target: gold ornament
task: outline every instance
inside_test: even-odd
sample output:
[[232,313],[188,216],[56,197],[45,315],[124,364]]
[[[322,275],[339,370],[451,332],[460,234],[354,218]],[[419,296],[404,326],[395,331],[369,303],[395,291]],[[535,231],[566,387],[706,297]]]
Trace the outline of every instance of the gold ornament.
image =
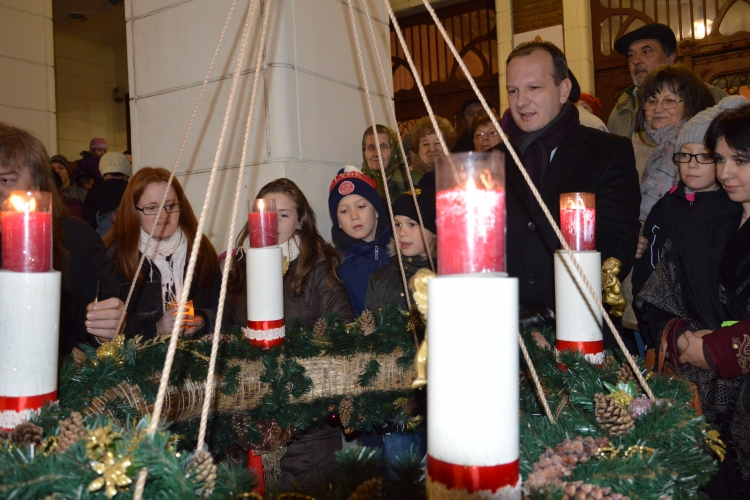
[[110,358],[117,358],[119,351],[124,347],[125,343],[125,336],[122,334],[118,334],[114,339],[109,342],[103,344],[97,349],[96,353],[98,359],[103,360]]
[[132,481],[127,475],[127,468],[131,465],[131,461],[127,457],[120,461],[116,460],[112,452],[107,452],[102,461],[91,461],[91,467],[101,476],[94,480],[89,484],[88,489],[91,492],[97,491],[104,487],[106,496],[110,498],[114,497],[118,492],[118,488],[128,487]]
[[615,317],[622,317],[627,304],[621,293],[621,282],[617,277],[621,269],[622,265],[620,261],[614,257],[610,257],[603,263],[601,277],[604,298],[604,302],[612,306],[610,314]]
[[598,456],[605,459],[611,459],[616,457],[622,449],[620,446],[616,447],[611,443],[608,444],[600,448],[599,447]]
[[107,449],[112,445],[114,441],[120,437],[119,433],[113,431],[111,424],[110,426],[97,428],[93,430],[88,430],[88,439],[86,445],[88,452],[89,458],[95,459],[99,453],[105,453]]
[[[409,287],[412,292],[415,303],[419,312],[423,316],[425,323],[427,323],[428,281],[436,276],[435,272],[424,268],[417,271],[410,281]],[[421,343],[415,356],[414,365],[417,376],[412,383],[412,388],[417,389],[423,388],[427,383],[427,372],[428,332],[426,327],[425,332],[425,338]]]
[[621,407],[626,410],[627,410],[634,397],[622,390],[618,390],[608,395],[610,399],[614,401]]
[[288,258],[285,256],[283,256],[282,261],[282,276],[285,276],[289,268],[290,264]]
[[247,499],[260,500],[264,500],[262,496],[259,494],[255,492],[248,492],[240,494],[236,497],[239,499]]
[[653,448],[642,445],[632,445],[625,451],[623,456],[627,458],[635,455],[639,455],[641,457],[647,456],[651,456],[657,451]]
[[726,445],[720,437],[719,431],[715,430],[708,431],[703,431],[704,437],[705,442],[714,453],[718,456],[720,461],[723,462],[725,457],[726,451]]

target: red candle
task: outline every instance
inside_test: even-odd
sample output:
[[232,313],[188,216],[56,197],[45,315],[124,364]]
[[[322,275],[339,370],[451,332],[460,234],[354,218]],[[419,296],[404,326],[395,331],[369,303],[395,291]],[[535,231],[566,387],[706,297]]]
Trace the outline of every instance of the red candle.
[[438,269],[441,274],[453,274],[487,272],[505,272],[505,192],[501,189],[469,189],[455,188],[438,192],[437,197],[438,256]]
[[249,219],[248,224],[249,224],[250,244],[251,248],[262,248],[277,245],[277,221],[275,212],[253,212],[248,215]]
[[573,251],[591,251],[595,250],[595,196],[593,193],[565,193],[560,195],[560,224],[562,233],[565,240]]
[[2,227],[2,269],[18,272],[47,272],[52,270],[52,228],[51,197],[49,193],[33,192],[13,192],[3,206],[0,216],[0,223]]

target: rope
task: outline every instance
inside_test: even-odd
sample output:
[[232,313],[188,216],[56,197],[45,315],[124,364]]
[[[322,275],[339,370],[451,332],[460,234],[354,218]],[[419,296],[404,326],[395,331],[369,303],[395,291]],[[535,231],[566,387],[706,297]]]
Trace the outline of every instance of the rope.
[[[435,266],[430,248],[426,243],[427,240],[421,211],[418,204],[410,169],[407,162],[405,168],[414,204],[416,209],[422,237],[425,244],[425,248],[432,272],[436,272]],[[368,2],[363,2],[366,20],[367,18],[369,29],[382,79],[386,88],[388,87],[388,81],[378,46],[377,39],[369,12]],[[394,130],[398,130],[398,123],[395,112],[395,106],[392,99],[389,96],[386,100],[390,111],[390,116]],[[398,140],[398,145],[405,163],[407,159],[407,155],[402,141]],[[408,289],[404,292],[408,295]],[[380,159],[382,169],[382,158],[381,161]]]
[[[217,57],[223,42],[236,5],[237,0],[233,0],[220,36],[217,46],[213,55],[191,116],[167,184],[164,195],[160,203],[155,219],[159,218],[166,201],[176,170],[181,158],[211,74]],[[121,329],[135,286],[156,228],[155,223],[146,242],[146,248],[138,264],[137,271],[134,276],[125,302],[123,313],[118,321],[117,332]],[[134,493],[134,500],[142,500],[148,473],[148,469],[144,467],[139,472]],[[185,304],[186,295],[183,295],[180,305],[180,314],[173,330],[173,340],[177,337],[174,332],[181,322],[182,311]],[[154,420],[153,415],[149,428],[152,435],[156,428],[155,422],[158,423],[158,417]],[[170,350],[173,356],[176,345],[176,341],[170,343]],[[161,400],[157,397],[157,402],[163,401],[164,393],[160,385]],[[165,370],[168,380],[168,370],[165,363]],[[192,269],[187,270],[192,278]],[[161,411],[161,403],[158,410]]]
[[[259,79],[262,65],[268,25],[270,15],[268,11],[271,0],[267,1],[265,18],[263,18],[260,44],[256,60],[250,104],[247,117],[243,148],[239,171],[227,246],[227,260],[223,270],[218,310],[216,318],[216,323],[212,341],[212,347],[204,396],[197,447],[198,451],[204,446],[208,418],[213,395],[215,366],[217,357],[229,273],[233,262],[232,256],[234,248],[234,237],[240,201],[242,197],[244,172],[248,154],[252,117],[254,113]],[[253,18],[249,24],[253,25],[255,13],[253,13]],[[256,2],[259,6],[261,2]]]
[[[571,250],[549,210],[516,153],[480,91],[462,59],[431,6],[427,0],[423,0],[423,3],[432,17],[447,45],[450,49],[485,110],[496,128],[536,199],[563,247],[589,292],[595,300],[604,320],[611,330],[620,348],[628,361],[645,392],[652,401],[657,401],[653,393],[642,374],[634,358],[630,354],[605,309],[601,300],[600,293],[595,291],[576,259],[574,258]],[[397,22],[390,7],[386,1],[392,22],[397,26]],[[428,111],[432,117],[432,109],[428,106]],[[408,55],[405,45],[402,40],[405,52]],[[412,69],[414,75],[418,74]]]
[[[362,74],[366,99],[373,133],[377,145],[379,141],[366,72],[364,65],[354,13],[352,5],[352,0],[348,0],[349,11],[356,47],[359,67]],[[387,206],[394,237],[397,242],[395,219],[392,208],[390,195],[385,176],[385,166],[378,147],[378,158],[381,168],[381,175],[384,181]],[[400,273],[404,289],[404,296],[406,300],[408,311],[412,308],[410,297],[401,254],[400,246],[396,245]],[[415,331],[413,331],[415,343],[418,349],[419,346]]]
[[530,370],[532,378],[534,382],[537,393],[541,401],[546,414],[551,423],[554,424],[556,419],[553,416],[546,397],[544,393],[542,385],[524,342],[520,332],[518,336],[519,345],[525,360]]

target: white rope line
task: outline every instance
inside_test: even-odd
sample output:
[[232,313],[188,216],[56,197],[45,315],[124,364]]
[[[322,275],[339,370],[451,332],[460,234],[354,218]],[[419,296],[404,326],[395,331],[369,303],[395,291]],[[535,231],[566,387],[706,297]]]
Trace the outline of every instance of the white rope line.
[[[206,383],[205,394],[201,415],[200,427],[197,446],[199,450],[203,448],[206,432],[208,418],[212,401],[214,382],[214,375],[224,310],[228,277],[233,262],[234,240],[240,201],[243,191],[244,172],[248,154],[251,130],[251,125],[255,107],[259,80],[262,65],[270,15],[269,7],[273,0],[268,0],[265,9],[265,16],[262,22],[262,30],[259,49],[256,60],[250,104],[247,116],[245,134],[231,221],[227,247],[225,265],[223,270],[220,295],[215,328],[212,341],[212,347]],[[256,2],[261,10],[261,17],[263,14],[260,2]],[[250,25],[252,26],[255,16],[254,12]]]
[[[155,220],[159,218],[167,197],[173,179],[178,165],[180,161],[201,102],[220,49],[222,45],[237,2],[237,0],[233,0],[224,25],[216,48],[212,58],[187,127],[167,184],[166,190],[158,209]],[[146,243],[146,247],[136,269],[124,306],[124,310],[118,321],[116,332],[120,332],[127,313],[127,308],[131,299],[136,284],[155,230],[156,223],[150,232]]]
[[[184,150],[188,137],[208,83],[217,57],[223,42],[236,5],[237,0],[233,0],[220,36],[217,46],[213,55],[195,105],[169,178],[167,184],[164,195],[160,203],[155,219],[157,221],[165,204],[178,165]],[[119,320],[117,330],[119,332],[127,312],[127,307],[130,301],[156,227],[155,223],[146,242],[146,249],[141,257],[128,293],[125,303],[124,311]],[[134,492],[134,500],[142,500],[148,473],[148,469],[144,467],[139,472]],[[153,423],[159,420],[152,417],[149,427],[154,429],[150,431],[151,435],[156,428]],[[180,301],[180,311],[184,308],[185,300]],[[161,397],[163,401],[164,394],[162,393]],[[171,355],[174,356],[174,348]]]
[[555,425],[555,419],[552,414],[548,401],[544,392],[543,387],[537,373],[534,365],[529,354],[524,341],[520,332],[519,331],[518,337],[519,345],[531,374],[538,395],[541,401],[546,414],[551,423]]
[[[436,272],[436,268],[433,259],[432,252],[428,245],[421,211],[417,202],[417,198],[408,162],[408,158],[402,141],[398,133],[398,123],[395,111],[395,105],[389,95],[386,99],[390,111],[391,125],[396,132],[399,139],[398,145],[405,163],[404,167],[406,171],[412,197],[417,213],[421,233],[432,272]],[[366,17],[382,80],[386,89],[388,88],[388,81],[378,46],[378,41],[369,12],[368,1],[363,2],[365,15]],[[408,289],[404,292],[408,295]],[[382,167],[382,158],[381,161],[381,169]]]
[[[408,310],[411,310],[411,303],[407,281],[401,256],[402,254],[396,233],[396,227],[390,195],[385,174],[385,167],[379,147],[379,140],[376,123],[369,90],[368,81],[361,50],[354,12],[352,5],[352,0],[348,0],[349,12],[357,51],[358,61],[364,84],[364,91],[366,98],[373,135],[374,135],[378,159],[381,169],[381,177],[383,178],[387,203],[387,207],[394,238],[396,241],[396,250],[399,257],[398,259],[399,268],[404,288],[404,296],[406,300]],[[416,343],[416,332],[414,332]]]
[[[594,298],[603,318],[613,333],[618,344],[633,370],[641,385],[650,399],[655,403],[656,399],[640,370],[635,360],[630,354],[605,309],[601,300],[600,292],[595,291],[577,260],[573,256],[572,252],[553,217],[508,139],[478,88],[474,80],[440,21],[428,1],[423,0],[423,3],[432,17],[441,34],[467,78],[486,112],[496,128],[536,199],[567,254],[592,297]],[[391,18],[395,25],[396,21],[389,6]],[[427,109],[432,114],[431,107]]]

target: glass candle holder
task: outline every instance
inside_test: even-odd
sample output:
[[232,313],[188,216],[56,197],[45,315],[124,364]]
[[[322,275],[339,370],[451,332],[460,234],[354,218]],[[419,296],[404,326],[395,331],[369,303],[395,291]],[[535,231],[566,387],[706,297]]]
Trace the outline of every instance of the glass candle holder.
[[274,246],[278,245],[276,200],[256,199],[249,202],[249,208],[248,223],[250,246],[252,248],[261,248]]
[[506,215],[504,179],[504,154],[498,151],[483,153],[461,153],[439,158],[436,166],[438,262],[438,271],[440,275],[489,272],[505,272],[505,249]]
[[52,193],[33,191],[12,191],[0,209],[0,224],[2,224],[2,269],[20,272],[48,272],[52,270]]
[[564,193],[560,195],[560,226],[564,239],[573,251],[595,251],[595,225],[596,217],[594,193],[586,193],[576,192],[574,193]]

